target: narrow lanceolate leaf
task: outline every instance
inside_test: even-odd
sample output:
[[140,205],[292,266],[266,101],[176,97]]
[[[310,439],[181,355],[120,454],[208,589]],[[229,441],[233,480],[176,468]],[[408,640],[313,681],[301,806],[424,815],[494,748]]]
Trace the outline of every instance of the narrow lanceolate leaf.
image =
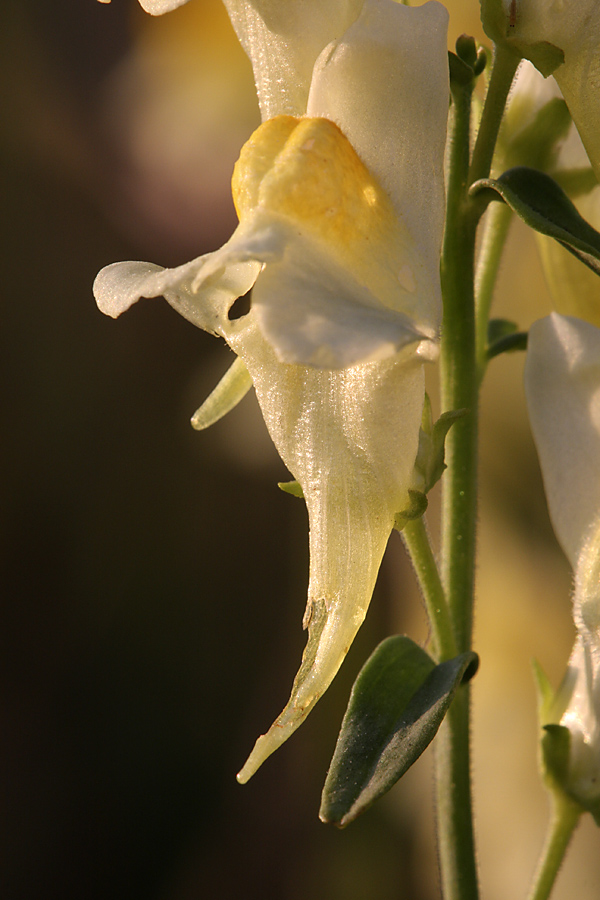
[[477,654],[468,652],[437,666],[425,651],[406,636],[394,636],[385,640],[378,646],[361,671],[354,685],[323,792],[320,815],[322,821],[345,827],[379,797],[389,790],[425,750],[435,735],[458,687],[475,673],[477,666]]
[[492,192],[491,199],[503,200],[533,229],[555,239],[592,270],[600,275],[600,234],[579,213],[562,189],[551,177],[540,171],[526,167],[515,167],[505,172],[497,179],[482,179],[473,184],[470,191],[472,197]]
[[219,420],[236,406],[243,398],[252,386],[252,379],[242,359],[237,357],[212,392],[192,417],[191,422],[193,429],[200,430],[207,428]]

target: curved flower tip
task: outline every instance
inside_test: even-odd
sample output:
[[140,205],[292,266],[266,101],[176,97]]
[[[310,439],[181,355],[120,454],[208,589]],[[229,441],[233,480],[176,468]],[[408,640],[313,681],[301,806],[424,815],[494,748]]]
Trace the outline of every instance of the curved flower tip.
[[158,16],[171,11],[183,5],[189,1],[187,0],[140,0],[140,4],[145,11],[152,15]]
[[164,271],[161,267],[151,263],[133,262],[119,262],[105,267],[97,274],[93,287],[93,293],[100,311],[115,319],[128,309],[143,296],[150,297],[157,296],[152,287],[152,276]]
[[415,354],[362,365],[335,372],[280,364],[256,327],[248,326],[236,349],[244,358],[253,380],[266,424],[283,461],[302,487],[309,514],[310,536],[310,577],[304,625],[309,631],[307,646],[286,707],[265,735],[261,736],[237,779],[246,782],[263,762],[299,727],[334,678],[367,612],[382,557],[398,511],[407,507],[424,400],[423,366]]
[[525,385],[530,421],[540,461],[548,505],[554,530],[573,568],[577,572],[578,559],[590,528],[600,510],[600,329],[582,320],[553,314],[534,323],[530,331],[525,370]]

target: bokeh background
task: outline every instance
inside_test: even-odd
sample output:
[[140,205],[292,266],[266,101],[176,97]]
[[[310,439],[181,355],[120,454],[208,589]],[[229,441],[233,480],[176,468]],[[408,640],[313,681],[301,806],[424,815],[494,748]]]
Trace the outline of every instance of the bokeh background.
[[[259,732],[264,731],[286,701],[305,639],[300,627],[307,582],[306,519],[302,503],[278,491],[275,482],[286,478],[251,395],[228,417],[204,435],[193,432],[188,419],[230,363],[229,350],[178,317],[163,301],[145,301],[115,323],[97,312],[90,289],[98,268],[119,258],[148,259],[172,266],[221,245],[236,225],[228,182],[241,145],[259,121],[250,70],[218,0],[196,0],[163,18],[151,19],[131,0],[102,5],[91,0],[4,0],[0,41],[4,72],[0,122],[3,284],[2,363],[4,368],[0,724],[0,896],[5,900],[190,900],[200,898],[259,900],[437,900],[439,893],[434,847],[431,750],[381,803],[344,832],[323,825],[317,820],[320,792],[351,683],[375,643],[393,631],[428,638],[421,603],[399,536],[392,537],[369,616],[339,676],[301,730],[242,788],[233,779]],[[523,898],[545,832],[547,805],[536,770],[537,735],[531,659],[536,656],[556,684],[562,674],[573,636],[569,607],[570,574],[549,525],[521,390],[522,357],[512,355],[494,361],[483,393],[481,489],[482,493],[477,644],[483,660],[474,685],[474,776],[480,865],[487,900]],[[514,226],[495,311],[527,325],[550,308],[533,241]],[[597,900],[600,890],[597,830],[586,820],[579,830],[555,892],[556,900]],[[450,3],[452,40],[463,30],[480,36],[476,0]]]

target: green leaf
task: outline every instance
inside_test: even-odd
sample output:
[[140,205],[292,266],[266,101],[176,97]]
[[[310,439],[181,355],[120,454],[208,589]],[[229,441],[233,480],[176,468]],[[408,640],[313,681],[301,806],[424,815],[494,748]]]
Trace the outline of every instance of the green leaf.
[[526,167],[516,167],[505,172],[497,179],[482,179],[471,185],[470,196],[481,196],[506,202],[531,228],[556,240],[596,273],[600,275],[600,234],[583,218],[558,184],[549,176],[542,172]]
[[555,692],[546,674],[537,660],[533,660],[533,672],[536,685],[538,716],[541,728],[547,723],[553,706],[555,702]]
[[527,331],[518,331],[518,326],[513,322],[508,319],[490,319],[488,326],[488,336],[486,353],[487,359],[492,359],[502,353],[508,353],[513,350],[527,350]]
[[[464,409],[448,411],[442,414],[434,424],[433,420],[430,401],[426,392],[422,420],[419,435],[419,442],[415,466],[415,472],[418,480],[419,492],[426,495],[441,477],[446,467],[445,462],[445,440],[450,427],[460,418],[467,414],[468,410]],[[406,520],[419,516],[409,515],[403,510],[397,514],[395,527],[399,530],[406,524]]]
[[451,84],[456,86],[463,87],[471,84],[474,80],[475,75],[472,67],[466,62],[453,52],[449,51],[448,55],[449,59],[449,68]]
[[469,86],[485,69],[487,63],[488,55],[484,47],[478,46],[474,38],[466,34],[461,34],[456,41],[456,54],[449,51],[449,65],[451,86],[461,88]]
[[278,483],[278,487],[284,492],[296,497],[300,498],[304,498],[302,487],[296,480],[293,480],[289,482],[282,482]]
[[323,791],[320,813],[320,820],[343,827],[352,821],[379,797],[389,790],[425,750],[435,735],[458,687],[475,674],[478,661],[476,653],[469,652],[437,665],[422,648],[405,636],[394,636],[385,640],[377,647],[360,672],[354,685]]
[[488,345],[493,345],[493,344],[509,335],[511,335],[518,331],[518,326],[515,322],[505,319],[495,318],[489,320],[487,332],[487,341]]
[[567,727],[557,724],[548,724],[543,727],[544,733],[542,740],[542,755],[544,774],[549,781],[549,785],[564,791],[568,779],[569,757],[571,735]]
[[400,532],[408,522],[420,518],[426,512],[428,505],[428,500],[426,495],[420,491],[409,489],[408,493],[409,497],[409,506],[396,514],[394,522],[394,528]]
[[487,360],[491,359],[505,352],[524,351],[527,349],[528,337],[528,332],[515,332],[515,333],[504,336],[488,346],[486,352]]

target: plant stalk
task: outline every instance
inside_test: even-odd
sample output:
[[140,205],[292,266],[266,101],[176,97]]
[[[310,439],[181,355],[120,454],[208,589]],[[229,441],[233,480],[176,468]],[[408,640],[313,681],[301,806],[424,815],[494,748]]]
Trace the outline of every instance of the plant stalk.
[[[446,438],[446,460],[448,467],[442,479],[442,525],[441,576],[452,622],[456,647],[459,653],[470,649],[471,644],[476,516],[477,408],[477,385],[475,355],[474,285],[474,263],[476,218],[470,209],[467,199],[472,85],[458,85],[453,91],[452,117],[449,132],[449,172],[447,190],[447,212],[441,271],[444,305],[441,356],[441,394],[443,411],[466,408],[468,414],[453,425]],[[479,895],[475,855],[470,777],[469,718],[469,688],[464,686],[458,693],[438,734],[436,745],[436,801],[443,900],[477,900]]]
[[[477,512],[478,417],[479,377],[475,304],[475,247],[477,227],[482,211],[481,203],[469,199],[469,188],[474,181],[489,175],[504,108],[519,59],[511,52],[500,48],[496,54],[473,156],[470,160],[471,103],[473,84],[452,83],[452,114],[449,137],[446,225],[442,252],[441,275],[444,304],[440,363],[442,411],[466,409],[468,413],[453,425],[446,440],[446,470],[442,483],[441,578],[453,628],[457,653],[471,650],[473,621]],[[442,884],[444,900],[477,900],[479,895],[473,827],[470,770],[470,718],[469,685],[459,691],[438,734],[436,753],[436,784],[438,835]]]
[[550,895],[560,868],[576,826],[582,813],[582,808],[565,797],[554,796],[553,801],[553,811],[546,842],[535,877],[529,900],[547,900]]
[[454,658],[457,654],[452,624],[444,591],[424,520],[421,516],[420,518],[407,523],[401,533],[414,566],[427,609],[432,632],[433,651],[437,662]]

